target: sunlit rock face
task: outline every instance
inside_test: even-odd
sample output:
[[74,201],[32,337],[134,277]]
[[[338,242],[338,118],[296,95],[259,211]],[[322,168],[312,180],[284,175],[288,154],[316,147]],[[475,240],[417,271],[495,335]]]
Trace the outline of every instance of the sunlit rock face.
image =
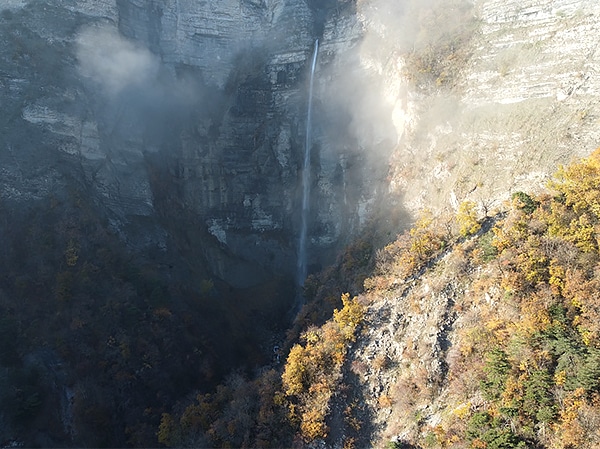
[[[465,61],[449,84],[428,91],[413,89],[397,99],[401,118],[410,118],[398,122],[405,138],[395,153],[391,188],[405,192],[406,204],[413,212],[425,207],[439,210],[456,208],[462,200],[476,201],[483,210],[493,208],[517,190],[534,191],[544,188],[549,175],[560,165],[587,154],[598,146],[597,120],[600,112],[598,98],[600,86],[594,72],[600,56],[595,36],[600,25],[600,8],[597,2],[581,0],[547,1],[507,1],[479,0],[473,4],[474,32],[464,49]],[[398,70],[391,78],[405,79],[409,62],[402,55],[394,59]]]

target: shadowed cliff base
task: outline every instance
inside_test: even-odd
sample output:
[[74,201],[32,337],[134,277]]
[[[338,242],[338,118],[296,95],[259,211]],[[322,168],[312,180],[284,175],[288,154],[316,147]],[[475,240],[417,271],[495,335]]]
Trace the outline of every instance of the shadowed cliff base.
[[[178,252],[174,241],[168,245],[171,249],[141,250],[126,246],[102,211],[89,203],[85,193],[72,186],[70,192],[58,191],[48,202],[22,203],[2,202],[0,230],[7,243],[0,259],[3,274],[0,280],[0,399],[1,432],[28,447],[98,446],[122,447],[127,446],[146,447],[155,445],[161,410],[168,410],[192,391],[210,393],[232,371],[250,373],[272,361],[273,342],[278,341],[289,324],[286,320],[294,290],[293,281],[275,278],[251,288],[237,289],[209,276],[203,261]],[[161,229],[146,219],[136,224],[147,229]]]

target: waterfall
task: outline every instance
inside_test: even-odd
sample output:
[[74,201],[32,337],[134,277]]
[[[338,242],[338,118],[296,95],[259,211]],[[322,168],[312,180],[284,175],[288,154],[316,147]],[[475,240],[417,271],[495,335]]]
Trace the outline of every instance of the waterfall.
[[307,273],[307,244],[308,220],[310,204],[310,191],[311,175],[310,171],[311,159],[311,147],[312,141],[311,137],[312,125],[312,101],[314,76],[318,52],[319,42],[317,38],[314,45],[310,74],[306,123],[305,144],[305,148],[302,172],[302,198],[301,223],[297,255],[297,276],[299,285],[303,286]]

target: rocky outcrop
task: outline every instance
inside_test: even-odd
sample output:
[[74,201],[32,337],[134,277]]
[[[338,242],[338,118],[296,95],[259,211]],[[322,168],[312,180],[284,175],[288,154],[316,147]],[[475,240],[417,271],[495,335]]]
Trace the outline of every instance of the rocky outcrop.
[[[469,286],[465,279],[456,279],[457,256],[443,257],[436,273],[395,286],[384,297],[368,296],[373,302],[369,308],[363,332],[351,353],[347,381],[352,388],[358,387],[369,413],[372,435],[365,435],[371,445],[379,446],[390,441],[412,441],[424,422],[433,427],[439,422],[439,411],[447,393],[447,381],[448,361],[452,356],[450,349],[456,342],[455,327],[460,326],[461,318],[455,307],[455,302],[466,294]],[[419,417],[414,413],[418,409]]]

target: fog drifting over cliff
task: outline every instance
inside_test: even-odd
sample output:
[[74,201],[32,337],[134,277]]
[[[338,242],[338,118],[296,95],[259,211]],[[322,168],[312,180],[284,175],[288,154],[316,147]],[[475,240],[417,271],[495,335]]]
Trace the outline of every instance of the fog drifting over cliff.
[[76,38],[76,51],[79,73],[109,102],[127,100],[129,106],[141,108],[138,112],[144,114],[160,111],[164,114],[176,113],[178,109],[185,109],[197,104],[205,93],[196,79],[191,76],[183,75],[177,76],[161,62],[160,57],[141,44],[124,37],[116,27],[106,25],[102,26],[89,26],[82,29]]
[[[473,19],[475,13],[473,4],[466,0],[429,0],[419,1],[361,0],[357,3],[357,15],[362,27],[360,42],[352,51],[338,55],[338,64],[320,75],[332,80],[321,93],[325,112],[334,124],[333,129],[325,130],[329,135],[337,133],[352,137],[355,142],[346,144],[351,148],[356,145],[368,156],[379,158],[386,157],[400,142],[411,113],[407,108],[407,98],[413,88],[409,72],[416,69],[407,66],[407,58],[413,56],[446,45],[454,40]],[[445,120],[449,115],[445,112],[439,120]],[[335,124],[339,125],[345,121],[344,128],[338,129]],[[437,121],[437,117],[429,117],[430,120]]]
[[159,70],[159,59],[147,49],[137,45],[121,36],[115,28],[104,27],[89,27],[82,30],[77,39],[77,57],[80,63],[79,67],[82,75],[89,78],[99,85],[107,94],[112,96],[120,94],[125,88],[146,85],[155,81]]

